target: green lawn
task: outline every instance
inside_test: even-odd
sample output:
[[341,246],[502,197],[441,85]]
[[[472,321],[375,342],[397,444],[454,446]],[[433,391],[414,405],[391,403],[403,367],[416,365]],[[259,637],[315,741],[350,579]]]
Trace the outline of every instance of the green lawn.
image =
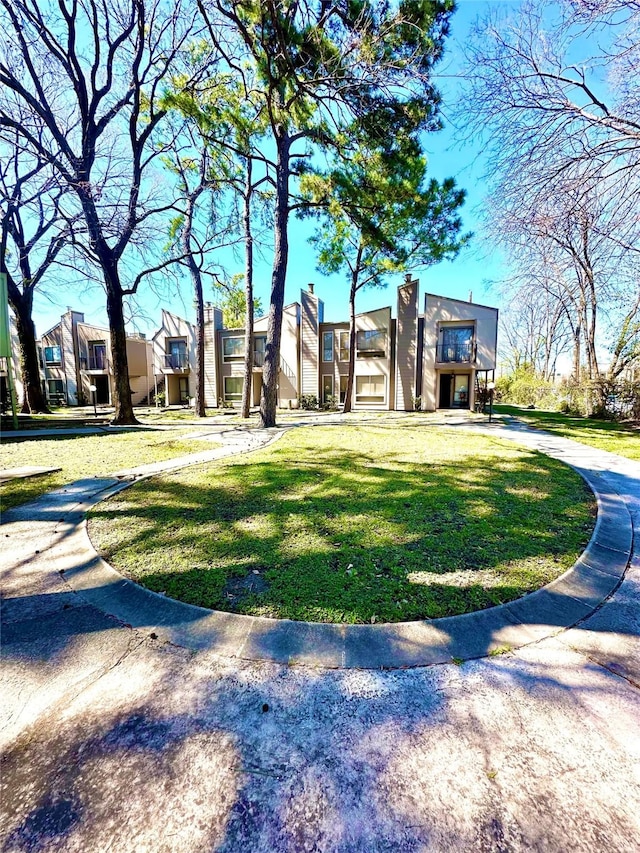
[[595,512],[594,500],[579,476],[561,463],[506,441],[407,421],[399,425],[327,426],[292,430],[269,448],[244,457],[161,476],[137,484],[95,508],[90,517],[90,535],[98,550],[120,571],[152,589],[178,599],[216,609],[292,619],[351,623],[400,621],[464,613],[513,599],[545,584],[571,566],[590,538]]
[[572,417],[560,413],[540,410],[531,410],[519,407],[499,404],[494,407],[497,413],[508,414],[519,418],[529,425],[563,436],[593,447],[615,453],[631,459],[640,460],[640,427],[592,418]]
[[63,470],[56,473],[24,479],[14,480],[0,487],[0,500],[2,511],[32,500],[46,492],[81,478],[107,475],[120,469],[168,459],[182,455],[215,448],[219,444],[215,442],[186,439],[184,432],[166,431],[155,431],[147,430],[94,435],[62,436],[43,439],[6,440],[0,447],[0,468],[6,469],[27,466],[51,467],[58,466]]

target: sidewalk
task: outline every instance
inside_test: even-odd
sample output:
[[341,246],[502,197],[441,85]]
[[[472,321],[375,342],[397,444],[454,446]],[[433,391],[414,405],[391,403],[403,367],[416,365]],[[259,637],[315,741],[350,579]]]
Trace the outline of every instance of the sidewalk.
[[[602,518],[587,569],[614,594],[586,617],[606,589],[565,590],[532,619],[507,619],[504,630],[528,632],[527,644],[514,651],[465,663],[382,670],[355,658],[315,660],[325,666],[299,665],[300,643],[313,654],[328,654],[308,625],[237,634],[232,615],[213,625],[212,614],[155,597],[149,618],[142,607],[151,594],[99,573],[108,571],[87,552],[81,516],[96,496],[124,487],[120,480],[85,481],[11,513],[13,520],[2,528],[4,697],[10,697],[1,738],[4,747],[3,850],[74,851],[416,851],[635,850],[640,833],[640,536],[622,583],[606,567],[626,565],[631,523],[640,531],[640,464],[535,431],[486,425],[493,434],[537,447],[582,469],[599,490]],[[405,637],[403,643],[380,643],[386,626],[370,626],[358,647],[376,665],[375,656],[390,649],[401,656],[385,666],[434,662],[419,656],[429,647],[455,658],[447,644],[458,630],[452,624],[439,643],[428,643],[424,635]],[[488,627],[483,638],[476,629],[465,632],[481,653],[511,645]],[[559,599],[575,609],[575,627],[564,631],[555,616]],[[232,430],[241,447],[243,430]]]

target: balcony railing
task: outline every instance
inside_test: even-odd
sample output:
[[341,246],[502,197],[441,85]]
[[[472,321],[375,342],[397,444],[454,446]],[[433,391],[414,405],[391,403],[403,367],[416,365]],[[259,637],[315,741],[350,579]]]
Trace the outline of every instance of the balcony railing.
[[168,369],[179,370],[184,370],[189,368],[189,363],[188,356],[186,352],[172,353],[164,354],[164,367]]
[[464,343],[436,345],[436,361],[440,363],[472,363],[475,359],[475,347],[473,342]]
[[87,361],[88,367],[87,369],[91,371],[103,371],[108,370],[108,361],[107,357],[103,353],[98,355],[89,355]]

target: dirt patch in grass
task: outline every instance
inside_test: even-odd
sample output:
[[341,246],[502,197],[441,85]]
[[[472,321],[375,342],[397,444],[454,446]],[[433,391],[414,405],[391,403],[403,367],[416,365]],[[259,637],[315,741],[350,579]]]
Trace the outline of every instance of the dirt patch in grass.
[[95,545],[117,569],[146,586],[181,600],[211,608],[272,617],[343,623],[392,622],[460,614],[512,600],[547,583],[571,566],[592,535],[596,502],[580,477],[565,465],[535,452],[490,437],[408,424],[324,427],[295,429],[270,448],[244,457],[158,477],[135,485],[92,511],[89,531]]

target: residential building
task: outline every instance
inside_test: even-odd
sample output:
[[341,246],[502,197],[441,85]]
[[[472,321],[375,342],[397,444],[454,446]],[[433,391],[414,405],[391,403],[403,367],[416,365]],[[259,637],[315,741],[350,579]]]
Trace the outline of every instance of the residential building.
[[[359,410],[466,409],[474,407],[478,386],[492,378],[496,363],[498,309],[433,294],[426,294],[422,314],[418,305],[419,282],[408,275],[397,291],[396,318],[388,306],[356,315],[355,358],[352,409]],[[322,404],[344,405],[349,361],[349,323],[325,321],[325,305],[310,283],[296,302],[284,307],[278,383],[278,407],[297,409],[303,396],[313,396]],[[85,322],[83,313],[68,309],[58,324],[42,336],[41,345],[44,384],[49,401],[74,405],[92,402],[92,385],[98,405],[113,402],[113,373],[108,330]],[[190,405],[195,397],[197,376],[196,363],[196,325],[166,310],[162,310],[161,324],[150,341],[133,334],[126,339],[133,405],[151,400],[154,393],[163,392],[165,405]],[[224,329],[222,311],[209,303],[205,306],[204,345],[205,406],[240,406],[244,373],[245,329]],[[252,346],[254,357],[251,406],[259,405],[266,348],[268,317],[255,320]]]
[[463,409],[474,408],[476,392],[479,382],[492,378],[496,365],[498,309],[451,298],[426,293],[423,318],[422,353],[422,380],[419,384],[421,390],[422,408],[428,411],[439,409],[458,408]]
[[[43,379],[47,398],[51,404],[84,405],[94,402],[99,405],[109,405],[113,404],[114,380],[109,329],[84,322],[84,314],[69,308],[58,323],[41,336],[41,344]],[[126,341],[128,366],[133,405],[138,405],[149,398],[153,380],[151,343],[142,335],[128,335]]]
[[[11,350],[11,366],[12,380],[14,384],[16,404],[19,410],[22,406],[24,397],[24,388],[22,378],[20,351],[20,347],[16,322],[14,316],[10,314],[9,319],[9,326]],[[2,358],[0,361],[0,410],[3,412],[11,410],[10,390],[9,392],[10,382],[7,373],[8,364],[6,359]]]

